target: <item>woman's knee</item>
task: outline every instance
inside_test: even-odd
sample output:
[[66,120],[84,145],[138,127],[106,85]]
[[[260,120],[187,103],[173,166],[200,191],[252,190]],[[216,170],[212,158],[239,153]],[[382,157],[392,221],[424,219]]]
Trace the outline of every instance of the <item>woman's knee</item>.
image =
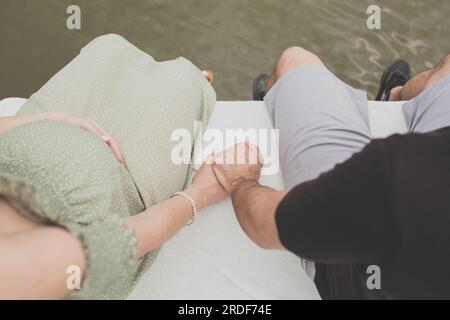
[[324,65],[318,56],[300,47],[290,47],[283,52],[280,57],[277,64],[276,70],[276,74],[278,79],[285,74],[291,70],[301,67],[305,65],[312,65],[310,64],[319,65]]

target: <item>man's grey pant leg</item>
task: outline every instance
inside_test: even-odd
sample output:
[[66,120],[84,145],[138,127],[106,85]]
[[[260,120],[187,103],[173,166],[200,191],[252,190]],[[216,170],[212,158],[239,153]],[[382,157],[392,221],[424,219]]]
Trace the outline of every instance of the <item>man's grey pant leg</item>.
[[371,141],[371,137],[368,115],[368,102],[366,93],[352,88],[341,81],[323,66],[315,65],[308,65],[292,71],[287,74],[279,80],[265,98],[266,105],[274,123],[275,128],[280,130],[280,162],[286,188],[291,188],[303,182],[314,179],[323,173],[332,169],[335,165],[348,159],[355,153],[361,151],[365,145]]
[[450,126],[450,75],[448,75],[430,87],[415,98],[405,104],[403,108],[408,126],[411,133],[426,133]]

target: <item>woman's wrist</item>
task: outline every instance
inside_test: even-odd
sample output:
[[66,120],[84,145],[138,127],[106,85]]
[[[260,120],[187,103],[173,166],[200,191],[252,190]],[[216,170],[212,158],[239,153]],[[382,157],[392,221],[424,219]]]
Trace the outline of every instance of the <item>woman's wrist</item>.
[[2,134],[21,126],[28,124],[34,121],[32,116],[14,116],[10,117],[0,117],[0,134]]
[[184,192],[190,196],[193,200],[194,201],[198,211],[199,211],[208,205],[206,199],[204,199],[204,195],[205,193],[194,185],[190,185],[189,187],[184,190]]
[[46,113],[37,113],[35,114],[22,116],[18,116],[17,119],[19,121],[20,125],[25,125],[41,121],[46,119],[45,114]]

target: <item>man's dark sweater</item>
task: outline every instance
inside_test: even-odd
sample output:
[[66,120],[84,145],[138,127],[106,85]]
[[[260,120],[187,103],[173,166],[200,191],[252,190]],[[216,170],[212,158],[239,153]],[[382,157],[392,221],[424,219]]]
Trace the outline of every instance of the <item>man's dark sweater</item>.
[[[293,189],[279,205],[276,218],[281,240],[285,247],[299,256],[316,262],[315,282],[323,299],[450,299],[450,127],[432,133],[424,134],[397,135],[384,140],[376,140],[367,146],[361,153],[354,155],[351,159],[315,180],[304,183]],[[381,289],[370,290],[366,284],[372,273],[367,271],[369,266],[378,266],[381,271]]]

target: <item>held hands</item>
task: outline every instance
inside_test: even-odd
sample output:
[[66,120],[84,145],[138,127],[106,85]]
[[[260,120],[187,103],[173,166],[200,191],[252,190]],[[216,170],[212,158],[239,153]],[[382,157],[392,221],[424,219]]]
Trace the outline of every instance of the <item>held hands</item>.
[[201,203],[197,204],[201,208],[223,200],[234,192],[238,188],[241,183],[252,181],[257,182],[261,174],[262,162],[261,155],[258,147],[247,143],[236,145],[225,152],[210,156],[194,178],[192,184],[186,191],[196,198]]
[[230,196],[238,187],[241,183],[251,181],[258,182],[261,172],[263,160],[259,149],[257,146],[246,143],[240,143],[229,149],[224,153],[219,154],[214,157],[214,161],[213,168],[218,181]]

